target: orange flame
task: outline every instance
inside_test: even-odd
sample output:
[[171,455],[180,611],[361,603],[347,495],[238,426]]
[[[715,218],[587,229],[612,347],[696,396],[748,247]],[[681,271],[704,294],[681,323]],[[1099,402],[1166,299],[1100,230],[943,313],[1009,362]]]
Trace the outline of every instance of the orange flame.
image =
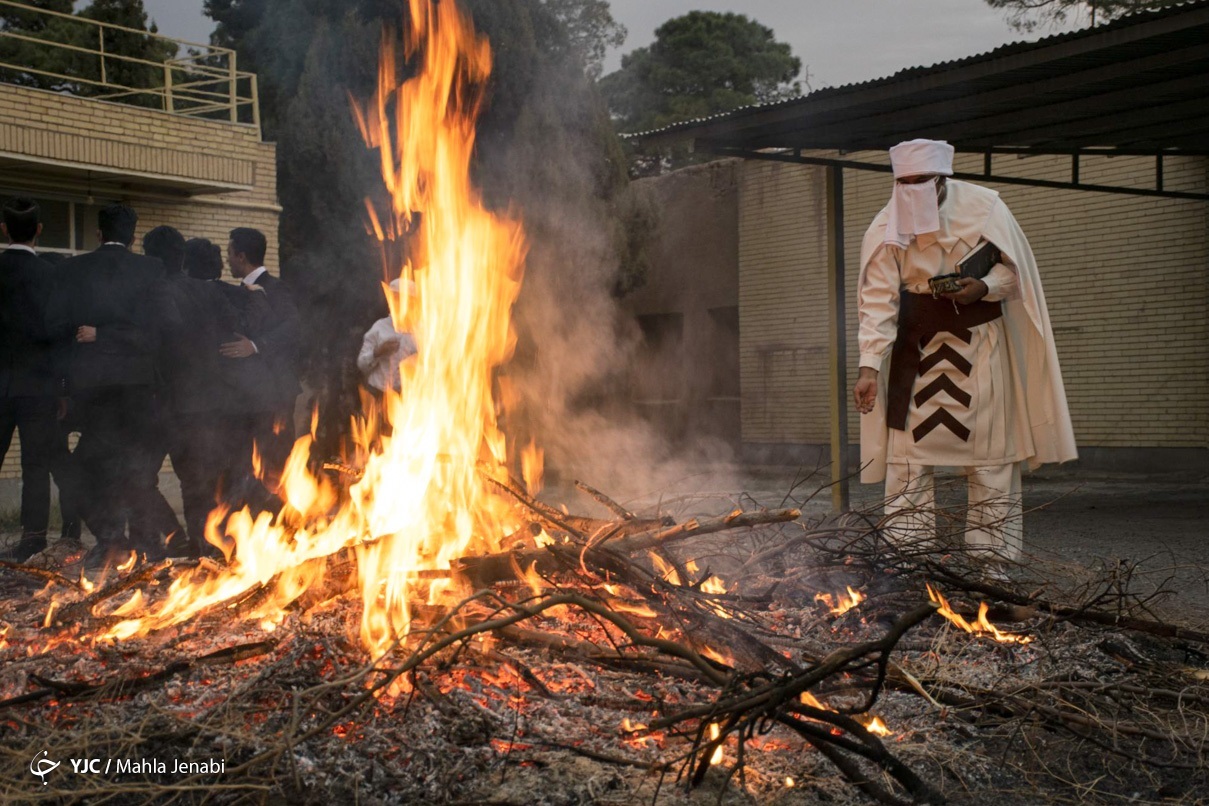
[[872,716],[864,725],[869,732],[875,735],[884,737],[893,735],[881,718],[877,716]]
[[1002,643],[1028,644],[1032,641],[1032,637],[1002,632],[990,622],[987,616],[990,606],[985,602],[980,602],[978,618],[975,623],[971,624],[963,617],[952,609],[948,601],[938,590],[927,584],[927,588],[930,600],[940,606],[936,612],[966,632],[974,635],[981,634],[989,635],[996,641]]
[[544,459],[544,452],[533,440],[521,451],[522,475],[527,491],[532,495],[536,495],[541,491],[543,483]]
[[809,691],[802,691],[799,698],[801,703],[810,707],[820,710],[825,710],[830,711],[834,710],[820,701]]
[[117,571],[124,573],[132,569],[137,559],[137,552],[132,550],[128,558],[116,567]]
[[828,608],[833,615],[840,616],[859,605],[867,597],[862,593],[854,589],[850,586],[846,586],[847,594],[841,593],[832,594],[828,593],[819,593],[814,597],[815,601],[821,603]]
[[666,561],[658,554],[653,550],[648,553],[654,567],[657,572],[665,581],[674,586],[680,586],[683,584],[677,571],[670,563]]
[[368,145],[377,150],[391,205],[390,214],[370,219],[374,234],[408,233],[409,263],[396,268],[408,282],[386,296],[397,331],[412,333],[419,353],[402,369],[400,390],[387,393],[382,409],[393,433],[374,439],[368,417],[356,424],[361,475],[342,504],[330,481],[309,474],[310,435],[297,440],[282,478],[280,492],[287,505],[278,518],[243,511],[232,513],[221,536],[211,518],[208,539],[226,552],[231,563],[221,570],[202,565],[178,577],[156,609],[118,623],[105,636],[118,640],[182,622],[260,585],[270,593],[248,617],[269,628],[284,618],[284,608],[323,576],[326,558],[346,548],[355,550],[363,609],[360,632],[363,643],[377,656],[409,633],[412,602],[440,598],[449,581],[419,581],[416,571],[448,568],[452,560],[468,553],[500,551],[502,539],[523,524],[483,477],[508,478],[506,440],[499,428],[493,387],[496,371],[510,357],[515,341],[509,317],[519,290],[526,247],[520,220],[488,211],[469,179],[477,120],[491,68],[491,49],[454,2],[411,1],[403,55],[416,66],[414,77],[402,82],[397,71],[396,44],[384,35],[377,89],[372,101],[353,110]]
[[[717,765],[722,763],[724,759],[723,745],[719,744],[715,749],[710,759],[710,765]],[[714,741],[718,739],[720,734],[720,730],[718,724],[711,724],[709,727],[710,740]]]

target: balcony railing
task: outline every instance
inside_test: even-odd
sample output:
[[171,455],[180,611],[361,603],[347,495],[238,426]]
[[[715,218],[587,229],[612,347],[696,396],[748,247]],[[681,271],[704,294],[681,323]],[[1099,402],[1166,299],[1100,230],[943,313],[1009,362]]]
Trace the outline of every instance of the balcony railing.
[[[238,71],[236,53],[231,49],[185,41],[142,30],[32,7],[15,0],[0,0],[0,13],[22,19],[22,27],[0,25],[0,82],[40,88],[84,97],[158,109],[174,114],[260,125],[257,81],[256,74]],[[161,58],[130,55],[132,50]]]

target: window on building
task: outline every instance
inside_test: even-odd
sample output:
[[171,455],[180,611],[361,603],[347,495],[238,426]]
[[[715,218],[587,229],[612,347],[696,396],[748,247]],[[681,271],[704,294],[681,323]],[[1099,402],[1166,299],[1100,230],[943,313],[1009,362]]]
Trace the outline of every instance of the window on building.
[[637,319],[643,337],[637,360],[634,396],[636,402],[665,404],[681,400],[684,393],[682,377],[683,365],[684,315],[679,313],[640,315]]
[[108,200],[82,199],[54,195],[48,196],[39,193],[10,188],[0,188],[0,197],[6,201],[15,197],[26,197],[34,200],[39,206],[43,229],[38,244],[40,250],[74,255],[94,250],[100,245],[97,236],[97,213],[107,204],[112,203]]

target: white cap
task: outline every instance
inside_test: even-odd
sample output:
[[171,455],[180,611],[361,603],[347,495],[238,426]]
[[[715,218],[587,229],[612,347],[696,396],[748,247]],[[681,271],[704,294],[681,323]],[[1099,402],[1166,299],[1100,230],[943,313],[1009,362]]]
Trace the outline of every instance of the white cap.
[[923,139],[917,139],[897,144],[889,149],[894,178],[927,174],[953,175],[952,167],[955,150],[948,142]]

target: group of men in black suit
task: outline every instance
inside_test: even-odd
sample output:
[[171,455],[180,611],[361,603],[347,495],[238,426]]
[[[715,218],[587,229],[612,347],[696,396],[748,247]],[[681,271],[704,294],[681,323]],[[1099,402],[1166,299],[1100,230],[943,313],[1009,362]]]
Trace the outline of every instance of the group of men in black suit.
[[[143,236],[143,256],[132,251],[138,218],[133,208],[115,203],[98,212],[99,248],[52,266],[36,254],[39,207],[29,199],[16,199],[3,207],[3,226],[10,245],[0,256],[0,443],[6,453],[14,428],[20,433],[22,452],[22,537],[6,558],[21,562],[46,548],[51,473],[59,486],[64,539],[79,539],[81,520],[98,541],[86,561],[93,566],[127,556],[130,550],[152,557],[212,554],[205,536],[210,513],[247,505],[258,511],[274,508],[276,484],[293,440],[293,404],[298,392],[299,313],[285,284],[265,270],[266,238],[257,229],[232,229],[226,255],[237,284],[221,282],[222,250],[205,239],[187,240],[173,227],[159,226]],[[167,455],[181,483],[185,522],[182,526],[158,489],[158,472]],[[70,430],[80,434],[74,453],[67,449]],[[253,445],[261,457],[259,474],[253,466]]]

